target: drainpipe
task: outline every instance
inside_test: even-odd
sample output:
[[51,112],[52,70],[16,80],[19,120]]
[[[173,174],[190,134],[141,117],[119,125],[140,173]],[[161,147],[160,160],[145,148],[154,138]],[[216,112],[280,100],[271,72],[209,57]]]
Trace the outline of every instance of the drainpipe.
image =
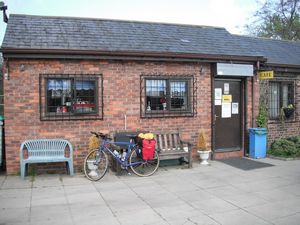
[[245,82],[245,100],[244,98],[245,104],[245,114],[244,112],[245,120],[245,134],[246,134],[249,127],[248,118],[248,89],[249,91],[248,84],[248,80],[246,77]]
[[[254,111],[255,105],[255,97],[256,97],[255,93],[256,93],[254,89],[255,87],[254,82],[255,84],[255,79],[257,79],[257,73],[258,72],[256,72],[252,78],[252,127],[254,127],[255,126],[256,128],[255,113],[255,109]],[[261,62],[257,61],[256,70],[257,71],[260,69],[260,63]]]
[[124,129],[126,132],[127,128],[127,116],[128,115],[124,114]]

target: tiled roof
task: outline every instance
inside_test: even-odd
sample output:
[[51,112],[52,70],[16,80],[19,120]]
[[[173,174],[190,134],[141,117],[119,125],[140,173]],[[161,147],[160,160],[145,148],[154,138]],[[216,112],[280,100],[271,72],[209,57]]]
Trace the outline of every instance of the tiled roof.
[[96,19],[61,17],[18,15],[11,14],[9,20],[7,29],[2,46],[2,48],[44,49],[92,50],[146,52],[208,54],[219,55],[232,55],[255,56],[250,52],[246,52],[240,49],[232,39],[231,34],[222,28],[187,25],[168,24],[126,21]]
[[283,41],[234,35],[231,34],[223,28],[201,26],[157,23],[129,21],[112,20],[81,18],[20,15],[12,14],[10,16],[5,36],[2,45],[2,51],[9,49],[22,49],[28,50],[32,49],[49,50],[79,50],[113,52],[162,53],[175,54],[191,54],[223,56],[243,56],[247,57],[262,56],[266,57],[268,63],[300,66],[300,42]]
[[250,49],[255,52],[259,55],[263,55],[267,59],[267,63],[271,64],[288,65],[296,65],[300,66],[300,42],[278,40],[263,38],[252,37],[236,35],[232,35],[233,37],[240,46],[244,46],[244,51],[248,51],[245,49]]

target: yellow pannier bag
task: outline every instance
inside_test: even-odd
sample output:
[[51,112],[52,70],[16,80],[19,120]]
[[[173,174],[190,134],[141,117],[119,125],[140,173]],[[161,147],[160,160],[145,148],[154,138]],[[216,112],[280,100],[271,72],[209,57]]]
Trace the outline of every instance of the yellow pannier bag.
[[144,139],[149,140],[155,139],[154,138],[154,134],[152,133],[147,133],[144,135]]
[[139,138],[144,139],[145,134],[143,133],[139,133],[138,136]]

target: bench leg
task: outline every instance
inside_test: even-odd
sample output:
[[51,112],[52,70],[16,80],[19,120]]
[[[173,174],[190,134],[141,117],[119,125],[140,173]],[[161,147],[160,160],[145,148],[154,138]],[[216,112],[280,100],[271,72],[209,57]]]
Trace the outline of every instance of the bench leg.
[[190,147],[189,151],[188,160],[188,164],[189,162],[188,168],[192,168],[192,150]]
[[20,163],[20,174],[22,179],[25,179],[26,169],[26,163],[22,161]]
[[73,164],[71,161],[67,161],[69,162],[66,162],[67,170],[68,174],[72,176],[73,176],[74,173]]

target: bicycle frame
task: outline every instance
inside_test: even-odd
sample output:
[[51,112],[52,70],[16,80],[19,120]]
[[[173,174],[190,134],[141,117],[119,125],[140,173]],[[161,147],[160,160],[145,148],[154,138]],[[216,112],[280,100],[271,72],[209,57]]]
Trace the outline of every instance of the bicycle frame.
[[[109,152],[116,161],[121,164],[124,168],[128,169],[128,167],[136,165],[143,163],[142,160],[137,162],[131,163],[131,165],[128,161],[129,157],[131,152],[134,151],[134,147],[137,145],[131,142],[117,142],[105,140],[103,140],[102,143],[99,148],[99,151]],[[114,154],[110,147],[107,147],[112,144],[115,145],[126,145],[127,147],[127,153],[125,158],[124,161],[122,160]]]

